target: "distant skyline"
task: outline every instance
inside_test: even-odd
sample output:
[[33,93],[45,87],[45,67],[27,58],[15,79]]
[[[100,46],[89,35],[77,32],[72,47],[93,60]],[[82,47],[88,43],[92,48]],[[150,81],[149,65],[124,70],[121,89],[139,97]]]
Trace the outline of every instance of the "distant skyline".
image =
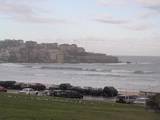
[[9,39],[22,39],[26,41],[31,40],[39,42],[39,43],[44,42],[56,42],[60,44],[63,43],[76,44],[85,48],[87,51],[96,52],[114,55],[122,55],[145,56],[160,56],[160,0],[0,0],[0,40]]

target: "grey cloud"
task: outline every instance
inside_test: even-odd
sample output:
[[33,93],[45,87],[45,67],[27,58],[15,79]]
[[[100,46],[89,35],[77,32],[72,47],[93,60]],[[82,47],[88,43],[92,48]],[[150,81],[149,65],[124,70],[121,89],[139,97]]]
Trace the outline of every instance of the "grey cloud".
[[[45,17],[38,15],[37,10],[39,9],[37,9],[30,4],[26,2],[24,1],[26,0],[0,0],[0,15],[4,16],[8,16],[6,17],[9,18],[13,20],[24,22],[37,23],[63,23],[66,21],[64,20],[58,19],[51,17]],[[43,10],[39,10],[39,12],[43,12]],[[36,1],[38,2],[38,0],[34,0],[32,1]],[[42,0],[39,1],[39,2],[42,1]],[[30,1],[31,3],[31,0]]]
[[117,19],[107,18],[108,19],[102,18],[98,18],[94,19],[94,20],[101,23],[114,24],[125,24],[129,22],[130,21],[122,20],[117,20],[119,19],[115,20]]
[[[159,11],[160,13],[160,0],[132,0],[134,1],[146,8]],[[125,6],[130,3],[130,0],[96,0],[98,1],[98,5],[99,4],[102,6],[108,6],[106,7],[111,6],[111,7],[118,6]]]
[[110,16],[111,17],[100,17],[96,19],[94,19],[95,21],[106,24],[114,24],[119,26],[123,28],[135,31],[143,31],[147,30],[151,28],[151,24],[149,23],[145,23],[135,20],[137,21],[127,20],[114,19]]
[[146,8],[153,9],[151,10],[156,10],[160,12],[160,0],[136,0],[136,1]]
[[9,2],[8,0],[7,1],[3,1],[1,0],[0,3],[1,1],[0,8],[0,13],[14,14],[14,15],[18,14],[16,15],[20,14],[19,15],[26,14],[30,15],[28,14],[34,14],[33,10],[32,10],[31,6],[23,4],[19,4],[12,1],[13,2]]
[[149,6],[145,8],[147,8],[158,11],[160,12],[160,5],[158,6]]
[[36,23],[64,23],[67,21],[63,20],[52,18],[43,17],[39,16],[34,16],[32,15],[28,16],[24,15],[26,16],[17,16],[13,18],[14,20],[23,22]]
[[[94,20],[101,23],[112,24],[116,24],[120,27],[130,30],[137,31],[145,31],[151,29],[152,29],[153,25],[146,20],[146,18],[151,18],[156,16],[160,13],[156,11],[150,11],[150,9],[145,12],[146,13],[141,13],[137,16],[135,16],[135,19],[129,19],[128,17],[128,20],[124,19],[120,19],[116,17],[116,18],[111,15],[107,16],[99,16],[95,19]],[[138,4],[140,4],[144,7],[152,7],[150,6],[158,7],[156,6],[160,5],[160,0],[148,0],[150,2],[147,2],[147,0],[135,0]],[[101,0],[101,4],[104,5],[108,6],[109,5],[113,6],[118,4],[121,3],[121,5],[125,5],[125,4],[129,3],[129,0],[119,0],[117,4],[117,1],[115,0],[111,0],[105,1],[107,0]]]
[[148,12],[143,12],[139,14],[138,18],[142,19],[153,18],[154,18],[160,15],[160,13],[156,11],[146,11]]
[[135,0],[138,2],[146,6],[159,6],[160,4],[160,0]]
[[134,24],[136,25],[131,25],[123,26],[126,28],[130,30],[137,31],[144,31],[152,28],[150,27],[152,26],[140,24]]
[[97,3],[101,6],[107,6],[105,7],[112,6],[116,6],[127,5],[128,4],[128,0],[97,0]]

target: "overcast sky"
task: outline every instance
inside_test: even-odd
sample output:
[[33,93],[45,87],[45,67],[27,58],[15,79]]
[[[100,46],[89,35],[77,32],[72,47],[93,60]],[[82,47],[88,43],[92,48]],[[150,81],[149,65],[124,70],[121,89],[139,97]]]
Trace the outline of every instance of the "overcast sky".
[[0,0],[0,39],[2,40],[8,38],[12,39],[16,39],[31,40],[39,42],[48,42],[69,43],[73,43],[83,47],[88,51],[105,53],[115,55],[131,55],[160,56],[160,0]]

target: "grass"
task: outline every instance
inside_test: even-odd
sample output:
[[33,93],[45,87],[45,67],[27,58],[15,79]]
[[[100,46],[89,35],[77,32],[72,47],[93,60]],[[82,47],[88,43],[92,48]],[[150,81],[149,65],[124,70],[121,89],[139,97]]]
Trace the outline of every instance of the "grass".
[[112,103],[99,102],[85,101],[80,101],[71,99],[67,99],[48,97],[41,97],[22,95],[0,93],[0,120],[159,120],[160,116],[160,114],[146,111],[143,107],[133,105],[129,105]]

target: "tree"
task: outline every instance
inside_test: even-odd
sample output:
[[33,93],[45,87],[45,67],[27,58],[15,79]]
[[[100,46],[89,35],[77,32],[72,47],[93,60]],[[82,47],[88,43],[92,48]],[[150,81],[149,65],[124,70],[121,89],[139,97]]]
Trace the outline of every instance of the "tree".
[[104,87],[103,92],[103,96],[106,97],[113,97],[118,95],[118,93],[117,89],[116,89],[113,87]]

